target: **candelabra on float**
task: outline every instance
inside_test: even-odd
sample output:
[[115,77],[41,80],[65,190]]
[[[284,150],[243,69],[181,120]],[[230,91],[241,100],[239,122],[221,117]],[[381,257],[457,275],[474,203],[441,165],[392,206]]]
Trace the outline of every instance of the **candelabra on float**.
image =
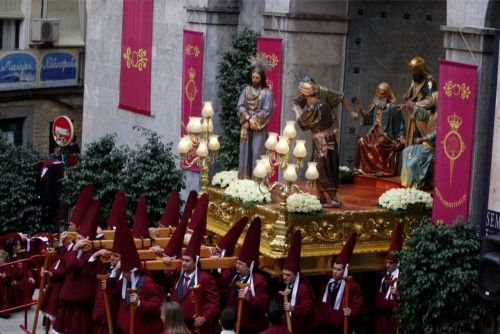
[[[253,171],[254,176],[259,184],[265,183],[268,184],[269,177],[273,176],[275,167],[283,171],[283,182],[275,182],[269,185],[269,190],[279,189],[280,203],[279,211],[277,219],[274,225],[275,236],[270,244],[272,252],[284,254],[287,248],[286,241],[287,232],[289,227],[287,223],[288,212],[287,211],[287,198],[293,192],[301,192],[300,188],[294,183],[297,181],[297,171],[302,165],[303,160],[307,154],[305,144],[305,140],[295,140],[296,134],[295,121],[287,121],[281,137],[276,133],[271,132],[265,144],[268,153],[256,161],[256,166]],[[316,162],[309,162],[307,171],[305,175],[308,181],[309,186],[312,187],[319,174],[316,168]],[[294,146],[292,153],[295,159],[295,163],[289,163],[290,153],[290,146]]]
[[200,187],[201,191],[206,193],[208,191],[209,177],[209,166],[213,164],[220,146],[217,135],[212,134],[213,128],[212,118],[214,113],[211,101],[205,101],[202,110],[202,117],[189,117],[189,121],[186,127],[188,134],[183,136],[180,140],[177,146],[183,168],[190,168],[195,165],[201,168],[200,179]]

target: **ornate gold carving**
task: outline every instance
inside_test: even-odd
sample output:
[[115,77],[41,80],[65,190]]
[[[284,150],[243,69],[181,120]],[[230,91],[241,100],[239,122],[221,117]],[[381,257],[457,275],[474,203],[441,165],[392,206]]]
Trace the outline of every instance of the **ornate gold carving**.
[[458,200],[454,201],[450,201],[446,200],[438,188],[439,187],[435,187],[436,194],[438,198],[443,205],[448,208],[456,208],[460,206],[465,202],[467,198],[467,194],[466,193],[462,194]]
[[450,162],[449,184],[451,187],[453,175],[454,162],[461,156],[465,149],[465,145],[463,140],[458,130],[462,123],[462,118],[455,113],[452,115],[448,115],[447,120],[451,129],[446,135],[442,143],[443,143],[445,155],[446,155]]
[[195,81],[194,80],[196,76],[196,70],[192,67],[188,68],[188,73],[189,79],[185,86],[184,90],[189,102],[189,116],[191,116],[192,112],[192,107],[194,99],[195,99],[198,92]]
[[[262,263],[263,269],[274,276],[281,273],[278,260],[286,257],[285,253],[280,254],[271,244],[275,240],[283,241],[287,248],[290,241],[290,235],[295,230],[302,230],[302,271],[308,274],[319,274],[329,270],[329,260],[332,255],[338,253],[346,239],[354,232],[358,232],[358,240],[354,253],[354,266],[364,269],[377,270],[383,268],[383,257],[390,244],[395,225],[398,221],[404,224],[404,235],[408,236],[416,228],[423,217],[429,215],[429,211],[418,208],[409,208],[404,216],[399,216],[386,209],[374,208],[369,210],[349,211],[330,211],[318,216],[307,216],[287,215],[286,220],[286,232],[276,224],[279,216],[279,208],[276,204],[266,205],[256,205],[245,209],[236,201],[224,198],[223,189],[210,187],[208,191],[210,199],[207,226],[208,230],[218,235],[224,235],[233,223],[243,216],[248,216],[250,220],[257,216],[262,217],[262,229],[260,250],[265,259]],[[244,238],[239,239],[240,246]]]
[[133,50],[129,47],[128,47],[123,55],[126,65],[128,69],[133,68],[135,68],[141,71],[147,67],[148,58],[147,57],[147,53],[145,49],[140,48],[137,50],[131,51]]
[[191,56],[193,56],[198,57],[200,54],[200,50],[198,46],[188,43],[184,50],[186,55]]
[[262,55],[265,57],[269,64],[271,64],[272,68],[275,68],[279,62],[277,55],[275,53],[269,54],[268,54],[264,52],[260,52],[258,53]]
[[453,95],[458,96],[459,94],[462,99],[468,99],[471,93],[470,89],[469,85],[468,87],[465,83],[460,84],[456,83],[452,83],[454,82],[450,80],[445,83],[445,85],[443,88],[444,91],[446,96],[450,97]]

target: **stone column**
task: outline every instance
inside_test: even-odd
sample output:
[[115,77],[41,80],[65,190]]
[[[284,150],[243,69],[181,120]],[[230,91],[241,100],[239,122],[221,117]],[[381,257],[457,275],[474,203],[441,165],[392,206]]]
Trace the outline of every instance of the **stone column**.
[[478,65],[478,86],[476,102],[475,135],[473,154],[469,208],[469,217],[470,221],[476,224],[481,224],[482,214],[487,205],[485,193],[483,191],[486,185],[485,180],[489,179],[489,166],[486,165],[484,157],[491,153],[486,151],[487,147],[487,137],[485,127],[488,123],[488,116],[490,109],[490,100],[492,92],[491,87],[494,60],[493,58],[495,29],[487,28],[443,26],[441,28],[444,33],[444,47],[446,51],[446,59],[449,60]]

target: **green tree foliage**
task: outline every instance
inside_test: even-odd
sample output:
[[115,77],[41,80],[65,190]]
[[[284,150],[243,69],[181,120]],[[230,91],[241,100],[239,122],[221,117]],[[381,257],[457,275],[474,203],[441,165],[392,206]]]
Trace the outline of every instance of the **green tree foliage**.
[[127,162],[128,149],[116,147],[116,135],[107,135],[89,144],[79,159],[79,163],[75,166],[67,169],[66,174],[66,178],[62,180],[62,200],[71,207],[75,204],[79,194],[87,183],[92,182],[95,188],[94,198],[101,200],[102,210],[102,219],[107,220],[117,190],[121,189],[122,178],[122,174]]
[[403,331],[408,334],[417,333],[435,334],[452,333],[475,333],[480,332],[481,324],[487,313],[487,305],[480,296],[477,286],[480,249],[480,240],[477,230],[473,224],[468,224],[458,221],[451,226],[440,224],[434,224],[429,220],[424,220],[420,226],[415,229],[408,243],[408,249],[401,252],[401,265],[403,273],[399,286],[401,297],[399,312]]
[[38,200],[36,189],[37,176],[36,163],[40,160],[40,155],[32,149],[19,146],[15,146],[6,142],[0,133],[0,174],[2,179],[0,182],[0,233],[12,231],[20,231],[31,234],[40,230],[41,214],[41,206]]
[[244,85],[250,82],[251,67],[248,61],[249,57],[255,55],[256,51],[256,43],[257,33],[249,29],[245,29],[235,34],[230,48],[224,55],[218,66],[217,83],[218,81],[218,91],[217,95],[221,105],[219,120],[223,129],[223,134],[221,137],[221,144],[218,161],[221,170],[230,170],[238,167],[240,129],[239,122],[236,113],[236,107],[239,96]]
[[125,173],[123,173],[123,181],[124,187],[129,203],[129,209],[130,213],[134,212],[140,195],[144,193],[148,202],[148,214],[150,225],[157,225],[162,215],[167,197],[172,191],[181,189],[185,187],[185,172],[179,168],[174,155],[171,142],[165,145],[158,134],[143,128],[139,128],[146,140],[143,145],[138,146],[136,150],[131,152]]

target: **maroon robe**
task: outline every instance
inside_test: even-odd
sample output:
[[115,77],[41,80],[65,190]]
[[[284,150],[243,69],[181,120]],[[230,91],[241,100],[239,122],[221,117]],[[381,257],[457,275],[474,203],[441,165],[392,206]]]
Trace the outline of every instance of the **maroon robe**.
[[[327,299],[325,303],[320,300],[318,308],[323,318],[323,329],[326,333],[337,332],[343,329],[344,318],[343,305],[345,294],[345,290],[344,292],[339,310],[334,310],[332,306],[332,298],[331,293],[327,293]],[[351,330],[362,313],[364,304],[362,292],[359,284],[351,280],[349,288],[349,308],[351,308],[351,315],[349,318],[349,325]],[[328,283],[323,285],[321,291],[322,296]]]
[[395,334],[397,330],[397,322],[395,314],[395,310],[397,305],[395,297],[393,295],[393,299],[385,299],[388,287],[381,283],[382,278],[381,277],[379,283],[377,287],[377,293],[375,299],[375,309],[377,314],[373,330],[373,334]]
[[64,281],[66,271],[64,263],[62,259],[58,256],[54,256],[51,263],[50,267],[48,269],[52,275],[48,277],[48,282],[44,294],[41,307],[41,311],[52,321],[54,321],[57,315],[59,307],[59,297]]
[[[201,287],[201,299],[200,308],[201,316],[207,320],[203,326],[199,327],[199,334],[212,334],[220,333],[220,329],[218,321],[220,310],[219,294],[217,289],[216,282],[212,275],[198,269],[198,283]],[[182,277],[179,277],[173,286],[171,296],[171,300],[176,302],[181,305],[186,325],[193,332],[195,332],[194,321],[195,311],[190,292],[183,296],[181,296],[182,292]],[[194,276],[189,283],[189,287],[194,287]]]
[[[253,297],[250,291],[250,285],[248,288],[250,296],[250,300],[246,301],[243,301],[242,315],[240,327],[242,334],[249,333],[259,333],[268,328],[268,322],[266,316],[267,308],[269,300],[268,284],[263,275],[258,272],[253,272],[253,278],[255,293],[255,297]],[[227,306],[233,306],[237,311],[239,301],[238,292],[238,288],[236,285],[236,281],[234,278],[230,285],[230,290],[228,294]]]
[[[93,323],[93,334],[108,334],[109,330],[105,305],[104,298],[104,292],[106,291],[108,300],[111,317],[112,324],[116,327],[116,319],[118,311],[119,293],[118,288],[116,284],[106,284],[106,290],[102,290],[102,284],[99,279],[96,289],[96,296],[92,315]],[[111,274],[111,268],[109,264],[100,267],[104,268],[101,272],[105,274]],[[111,279],[108,279],[109,282]]]
[[[138,281],[143,283],[139,283],[137,287],[137,292],[139,296],[140,304],[136,309],[135,318],[135,333],[160,334],[165,327],[161,318],[160,309],[164,299],[164,295],[160,286],[156,284],[150,276],[142,274],[142,278]],[[117,318],[117,325],[119,333],[128,334],[130,331],[130,309],[128,300],[121,298],[120,299]],[[122,281],[121,280],[117,282],[121,290]]]
[[97,281],[96,276],[97,272],[94,264],[88,262],[93,252],[83,252],[78,258],[78,251],[69,251],[64,256],[64,261],[66,269],[66,276],[60,294],[60,307],[53,327],[56,332],[67,334],[88,333],[92,333],[92,311],[95,297]]
[[[311,287],[307,279],[301,276],[296,296],[296,302],[291,316],[292,324],[292,332],[295,334],[308,334],[316,332],[321,325],[322,319],[316,307],[316,301]],[[291,302],[291,292],[287,299]]]

